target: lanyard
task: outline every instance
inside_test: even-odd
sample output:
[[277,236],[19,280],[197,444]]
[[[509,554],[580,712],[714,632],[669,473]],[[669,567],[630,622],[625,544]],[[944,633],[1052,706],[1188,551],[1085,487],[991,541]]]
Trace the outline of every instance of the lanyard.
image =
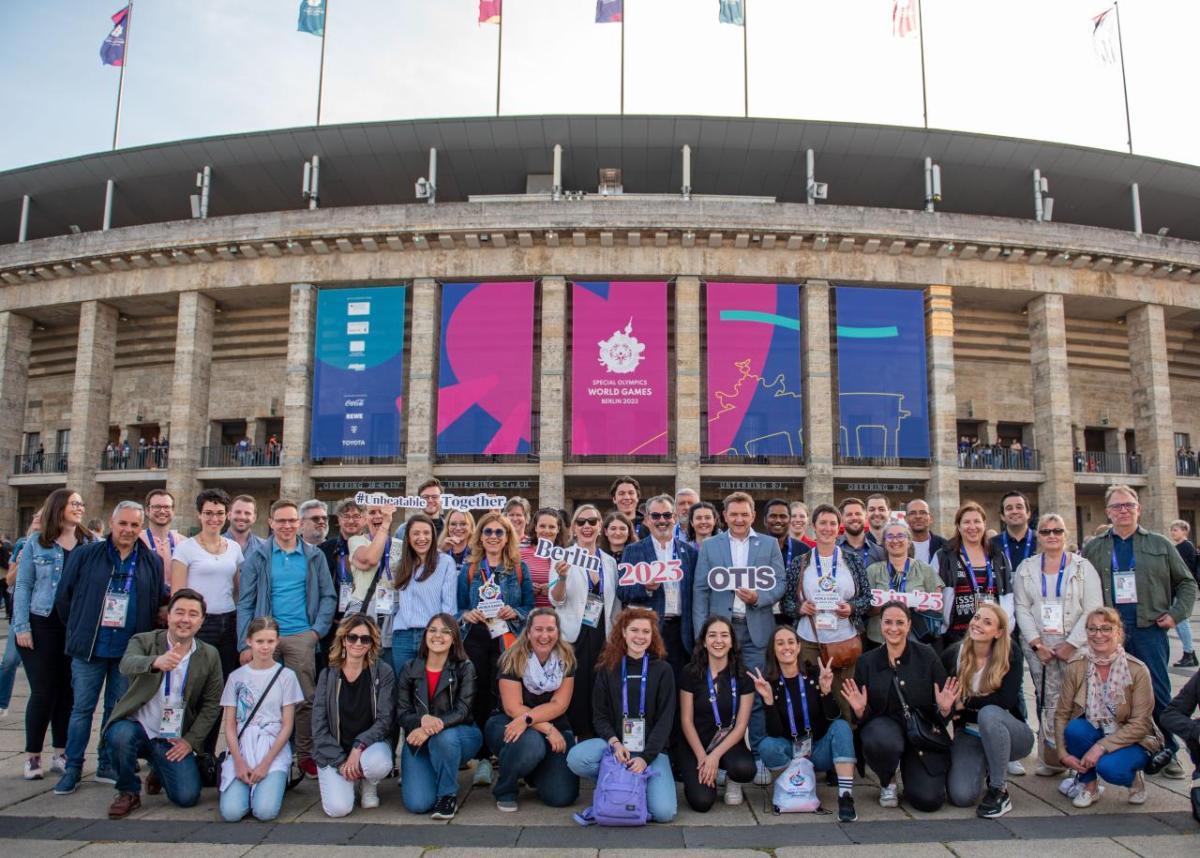
[[[815,550],[812,552],[815,559],[816,571],[818,579],[825,577],[822,571],[821,560],[819,550]],[[838,550],[836,546],[831,560],[831,565],[830,576],[836,576],[838,569]]]
[[495,574],[491,568],[485,556],[480,561],[481,572],[483,576],[485,584],[492,584],[495,577]]
[[[151,530],[147,529],[146,534],[148,540],[149,546],[152,550],[157,550],[154,534]],[[172,535],[169,530],[168,535],[168,543],[172,553],[174,552],[176,546]]]
[[390,568],[390,557],[391,539],[389,538],[385,547],[384,552],[380,561],[379,572],[379,576],[386,574],[388,580],[392,581],[392,574]]
[[[1023,545],[1021,561],[1028,559],[1034,546],[1034,537],[1032,528],[1027,528],[1027,532],[1026,536],[1022,541]],[[1001,535],[1003,545],[1005,553],[1011,560],[1010,545],[1010,538],[1006,529]]]
[[[893,566],[891,569],[890,581],[892,588],[902,592],[906,591],[907,576],[910,566],[911,559],[906,558],[902,574],[897,585]],[[889,565],[890,568],[890,560]]]
[[[811,734],[811,724],[805,686],[805,680],[803,674],[798,674],[797,678],[800,696],[805,733],[807,735]],[[785,694],[790,729],[793,740],[798,738],[798,734],[791,695],[785,678],[781,676],[780,680]]]
[[[601,567],[597,582],[596,583],[594,592],[601,596],[604,594],[604,569],[602,561],[601,563]],[[594,551],[594,556],[599,559],[601,556],[601,552],[597,545]],[[589,577],[588,582],[590,592],[593,586]]]
[[[640,700],[638,718],[644,718],[646,711],[646,701],[648,674],[648,654],[644,654],[642,658]],[[627,674],[627,660],[622,658],[622,695],[623,717],[628,719],[629,713]]]
[[[1066,553],[1064,550],[1060,563],[1055,590],[1057,599],[1061,599],[1062,583],[1065,569]],[[1042,593],[1043,599],[1047,598],[1047,588],[1044,571],[1044,553],[1043,556],[1043,573],[1041,583]]]
[[[717,695],[711,670],[711,668],[706,668],[706,677],[708,686],[710,703],[712,707],[714,719],[718,733],[723,727],[719,713],[717,701]],[[731,672],[730,676],[731,692],[732,716],[732,721],[736,721],[738,705],[737,688],[737,679]]]
[[[1111,569],[1114,574],[1120,572],[1119,564],[1117,555],[1116,542],[1117,537],[1113,536],[1113,541],[1111,559]],[[1134,572],[1136,569],[1136,557],[1131,545],[1130,562],[1128,572]]]
[[[171,681],[175,671],[171,670],[166,672],[164,679],[164,700],[171,701]],[[190,658],[191,652],[185,661],[180,683],[180,698],[182,698],[184,687],[185,689],[187,675],[190,668]],[[168,646],[171,644],[168,638]]]
[[794,551],[793,540],[789,537],[785,537],[786,552],[785,559],[785,568],[791,565]]
[[[960,550],[960,556],[968,571],[968,577],[973,591],[978,595],[979,587],[975,571],[965,550]],[[986,570],[987,578],[985,592],[994,590],[995,586],[994,571],[990,557],[985,555]]]
[[113,578],[119,574],[125,576],[121,591],[127,594],[131,591],[135,575],[136,559],[137,548],[136,543],[131,550],[128,558],[122,561],[114,546],[110,542],[108,547],[111,557],[114,561]]
[[352,580],[347,568],[346,560],[348,555],[348,546],[344,542],[338,552],[338,577],[339,583],[348,583]]

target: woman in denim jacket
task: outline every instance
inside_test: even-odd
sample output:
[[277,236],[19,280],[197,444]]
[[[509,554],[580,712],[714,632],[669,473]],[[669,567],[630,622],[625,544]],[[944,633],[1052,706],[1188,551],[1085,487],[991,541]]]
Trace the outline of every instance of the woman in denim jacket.
[[70,658],[65,653],[66,628],[54,610],[56,593],[68,555],[79,545],[92,540],[82,525],[85,510],[80,494],[63,487],[51,493],[40,514],[42,524],[40,533],[30,535],[20,555],[14,594],[14,614],[11,626],[31,689],[25,717],[27,759],[24,766],[24,779],[31,780],[44,778],[41,757],[47,727],[51,729],[53,750],[51,771],[65,772],[65,750],[68,724],[72,705]]

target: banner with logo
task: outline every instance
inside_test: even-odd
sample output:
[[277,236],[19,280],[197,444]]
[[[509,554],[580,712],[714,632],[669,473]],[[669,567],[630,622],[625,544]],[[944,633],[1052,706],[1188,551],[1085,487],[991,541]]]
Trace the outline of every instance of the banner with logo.
[[491,455],[531,453],[534,293],[534,282],[449,283],[442,286],[442,304],[437,415],[437,450],[439,454]]
[[803,452],[803,415],[799,287],[794,284],[709,282],[706,295],[707,345],[708,454],[712,456],[801,456]]
[[664,455],[668,453],[667,283],[663,282],[574,282],[572,296],[572,452],[576,455]]
[[319,290],[317,301],[312,427],[310,454],[313,459],[369,456],[388,457],[401,454],[403,358],[406,289],[403,285],[365,288]]
[[888,288],[838,287],[835,291],[837,330],[837,362],[839,401],[839,450],[844,457],[874,457],[925,458],[930,457],[924,296],[921,291]]

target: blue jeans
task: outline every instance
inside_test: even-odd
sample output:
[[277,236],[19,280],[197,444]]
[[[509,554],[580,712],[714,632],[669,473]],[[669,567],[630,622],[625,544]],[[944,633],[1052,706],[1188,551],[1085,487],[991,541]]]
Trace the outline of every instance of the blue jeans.
[[[752,672],[756,669],[765,669],[765,651],[754,643],[745,622],[731,623],[739,645],[746,670]],[[766,735],[766,719],[762,701],[760,695],[754,694],[752,711],[747,731],[751,749],[757,749],[759,744]]]
[[260,821],[274,820],[279,814],[287,782],[287,772],[277,771],[268,774],[263,780],[252,786],[236,779],[224,790],[220,794],[219,802],[221,817],[227,822],[238,822],[251,812]]
[[403,669],[409,661],[416,657],[425,629],[404,629],[402,630],[394,630],[390,641],[391,663],[395,676],[398,680]]
[[[506,743],[504,739],[505,728],[511,719],[503,713],[497,713],[486,722],[485,731],[488,746],[499,759],[499,773],[493,787],[493,795],[497,801],[516,801],[518,794],[518,780],[523,778],[528,785],[534,787],[543,803],[551,807],[566,807],[576,802],[579,790],[579,779],[569,768],[566,761],[567,753],[553,753],[546,738],[538,731],[527,728],[515,742]],[[568,750],[575,744],[573,733],[568,729],[562,731]]]
[[[1188,617],[1182,622],[1176,625],[1176,629],[1181,642],[1184,653],[1194,653],[1195,649],[1190,617]],[[2,693],[0,699],[3,699]]]
[[[1153,716],[1161,731],[1160,713],[1172,700],[1170,679],[1168,674],[1170,649],[1168,630],[1155,626],[1140,628],[1127,626],[1124,648],[1129,653],[1145,663],[1150,673],[1154,695]],[[1178,750],[1178,745],[1174,736],[1168,730],[1162,730],[1166,743],[1166,747],[1173,753]]]
[[[675,818],[677,810],[677,795],[669,758],[665,752],[660,752],[646,769],[655,774],[647,780],[647,807],[651,820],[660,823],[669,823]],[[580,743],[571,748],[567,756],[567,765],[576,775],[595,781],[598,776],[601,760],[607,748],[607,742],[600,738],[593,738]]]
[[[813,746],[811,758],[815,771],[830,771],[836,763],[855,763],[854,741],[852,730],[847,722],[839,718],[831,722],[827,731]],[[793,757],[793,745],[791,737],[764,737],[755,749],[764,765],[769,769],[782,769],[790,763]]]
[[450,727],[431,737],[419,748],[415,749],[405,741],[401,758],[401,788],[403,804],[411,813],[428,813],[440,797],[458,795],[458,771],[460,766],[473,758],[482,745],[482,735],[478,727],[472,723]]
[[201,788],[199,772],[194,754],[190,753],[180,761],[169,761],[166,756],[172,744],[166,739],[150,739],[140,722],[130,719],[122,719],[111,724],[105,732],[112,763],[117,775],[116,790],[140,795],[141,781],[136,771],[139,758],[146,759],[158,776],[169,800],[180,807],[192,807],[199,802]]
[[[1092,770],[1078,778],[1081,783],[1089,783],[1095,780],[1097,775],[1105,781],[1120,786],[1128,787],[1132,785],[1136,773],[1144,769],[1149,760],[1149,753],[1139,745],[1133,745],[1103,755]],[[1070,721],[1063,732],[1067,751],[1072,756],[1082,758],[1095,743],[1104,737],[1103,731],[1095,727],[1082,716]]]
[[[91,733],[94,713],[99,700],[102,686],[104,691],[104,702],[102,723],[106,724],[116,703],[128,688],[128,679],[119,672],[120,658],[101,658],[88,659],[72,658],[72,677],[73,705],[68,728],[66,753],[68,769],[81,770]],[[99,771],[113,768],[105,734],[102,734],[97,749]]]
[[2,660],[0,664],[0,708],[6,708],[10,707],[17,669],[21,662],[15,640],[16,636],[10,628]]

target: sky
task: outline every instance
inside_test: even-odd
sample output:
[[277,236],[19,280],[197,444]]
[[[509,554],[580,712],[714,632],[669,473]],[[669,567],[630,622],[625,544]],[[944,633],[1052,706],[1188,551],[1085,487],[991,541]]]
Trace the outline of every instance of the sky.
[[[718,0],[624,0],[624,110],[627,114],[744,115],[752,116],[922,126],[921,41],[892,36],[892,0],[747,0],[747,28],[718,23]],[[622,25],[594,23],[594,0],[505,0],[504,29],[477,23],[477,0],[329,0],[321,120],[325,124],[429,117],[496,115],[498,70],[501,115],[620,113]],[[1126,123],[1120,64],[1103,64],[1092,46],[1091,18],[1108,7],[1103,0],[922,0],[928,126],[1126,150]],[[322,39],[296,30],[299,0],[134,0],[118,146],[123,147],[316,123]],[[0,0],[1,74],[7,85],[0,92],[0,171],[112,148],[119,69],[101,65],[98,49],[122,0]],[[1134,153],[1200,165],[1200,120],[1194,107],[1193,43],[1200,28],[1200,3],[1193,0],[1123,0],[1120,7]]]

